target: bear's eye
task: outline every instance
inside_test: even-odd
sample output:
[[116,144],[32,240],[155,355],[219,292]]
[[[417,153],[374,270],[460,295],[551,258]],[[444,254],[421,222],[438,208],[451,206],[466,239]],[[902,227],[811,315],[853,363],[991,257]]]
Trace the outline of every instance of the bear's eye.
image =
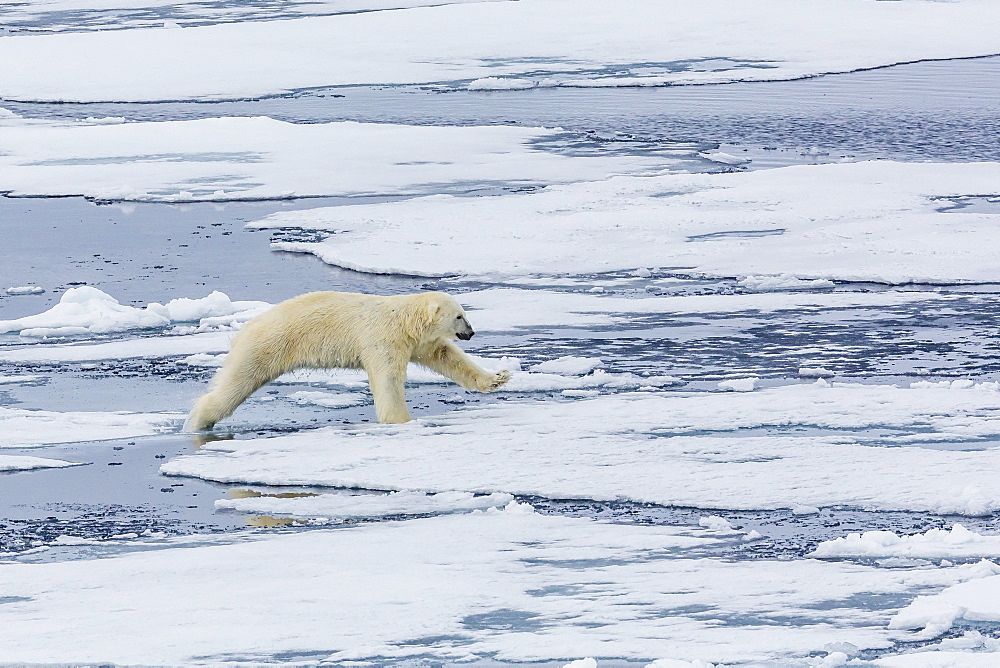
[[461,315],[456,316],[457,321],[458,320],[462,320],[463,318],[462,314]]

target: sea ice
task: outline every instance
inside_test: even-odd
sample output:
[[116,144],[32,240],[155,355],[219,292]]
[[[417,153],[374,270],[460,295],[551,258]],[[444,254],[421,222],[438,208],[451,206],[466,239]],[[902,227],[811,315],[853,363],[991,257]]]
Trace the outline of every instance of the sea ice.
[[77,412],[59,412],[21,409],[0,406],[0,448],[19,448],[61,443],[105,440],[150,435],[173,429],[178,425],[183,416],[177,413]]
[[372,402],[369,394],[359,392],[335,393],[312,391],[298,391],[288,395],[288,398],[300,404],[308,404],[330,408],[343,408],[362,405]]
[[23,196],[81,195],[102,200],[153,201],[198,201],[385,194],[422,194],[445,191],[464,191],[487,184],[542,184],[599,179],[615,173],[643,173],[664,168],[663,159],[645,156],[614,156],[572,157],[538,149],[535,143],[563,135],[563,130],[499,126],[469,127],[440,127],[348,122],[295,124],[264,117],[227,117],[185,121],[139,122],[116,125],[33,123],[0,125],[0,178],[4,191]]
[[537,364],[531,367],[530,371],[542,373],[552,373],[571,376],[578,376],[586,374],[598,368],[603,366],[603,361],[599,358],[593,358],[573,356],[562,356],[557,358]]
[[[442,195],[386,203],[321,208],[276,213],[250,226],[262,228],[297,227],[338,232],[322,242],[276,242],[280,250],[312,253],[331,264],[367,272],[491,277],[582,274],[656,266],[695,276],[749,277],[758,285],[768,276],[809,281],[865,281],[893,284],[998,282],[1000,273],[990,251],[1000,244],[1000,232],[991,213],[940,212],[936,198],[979,192],[996,192],[1000,181],[1000,163],[903,163],[873,161],[847,164],[807,165],[749,172],[614,177],[602,181],[555,185],[533,193],[471,198]],[[478,221],[476,236],[468,235],[468,220]]]
[[[252,21],[313,15],[323,15],[403,8],[483,0],[349,0],[291,0],[275,5],[268,3],[207,5],[197,0],[170,2],[166,0],[35,0],[30,3],[6,5],[3,11],[6,26],[15,26],[19,31],[49,33],[54,32],[103,30],[142,27],[178,28],[227,22]],[[171,16],[178,20],[163,19]]]
[[754,390],[759,380],[757,377],[749,377],[745,378],[732,379],[724,381],[718,383],[718,388],[725,391],[749,392]]
[[954,524],[950,530],[931,529],[924,533],[908,536],[896,534],[890,531],[869,531],[862,533],[851,533],[846,536],[822,542],[808,556],[816,558],[867,558],[904,557],[924,559],[1000,558],[1000,536],[986,536],[969,530],[960,524]]
[[217,508],[257,514],[329,519],[390,517],[408,515],[434,515],[505,506],[513,500],[512,494],[496,493],[478,496],[467,492],[444,492],[433,494],[417,492],[394,492],[387,494],[356,494],[338,493],[306,494],[282,493],[272,494],[241,490],[236,498],[216,500],[215,504]]
[[233,302],[224,294],[217,291],[202,299],[173,299],[165,305],[153,302],[142,309],[121,304],[111,296],[92,286],[69,288],[62,296],[59,303],[44,313],[12,320],[0,321],[0,332],[16,332],[25,337],[41,337],[101,334],[131,330],[163,327],[178,322],[196,322],[205,318],[229,316],[245,320],[256,315],[269,305],[263,302]]
[[948,588],[938,593],[920,596],[890,619],[889,629],[915,630],[917,639],[935,638],[950,630],[957,620],[1000,622],[1000,574],[978,580],[973,587],[968,583],[962,583]]
[[[29,456],[11,455],[0,454],[0,472],[24,471],[51,468],[61,468],[80,465],[80,463],[54,459]],[[0,424],[2,424],[2,417],[0,417]]]
[[[422,418],[402,426],[376,425],[336,427],[277,437],[207,443],[200,452],[171,460],[161,467],[162,472],[224,482],[275,485],[314,485],[392,490],[499,492],[556,498],[619,499],[701,508],[756,509],[845,506],[877,510],[896,510],[981,515],[1000,510],[1000,491],[994,471],[1000,463],[1000,450],[990,445],[1000,430],[1000,392],[987,389],[904,389],[890,386],[810,384],[769,388],[747,393],[636,392],[540,403],[503,402]],[[972,450],[936,449],[941,440],[974,445]]]
[[1000,23],[1000,8],[990,1],[881,3],[846,0],[810,4],[808,12],[795,0],[706,0],[693,4],[684,0],[522,0],[518,2],[475,3],[276,21],[239,23],[177,29],[152,28],[84,33],[0,37],[4,58],[0,63],[0,99],[23,101],[136,101],[253,98],[316,87],[437,83],[453,88],[510,86],[505,81],[529,79],[541,86],[641,86],[791,79],[831,72],[846,72],[911,61],[992,55],[1000,50],[994,26]]
[[15,286],[6,288],[6,294],[13,296],[41,294],[45,292],[45,289],[38,286]]
[[753,560],[744,562],[702,557],[702,551],[731,539],[700,530],[602,523],[590,519],[543,516],[513,501],[507,510],[357,525],[353,527],[215,541],[205,546],[158,547],[110,557],[46,563],[0,563],[1,661],[13,663],[78,663],[155,664],[224,663],[243,656],[262,664],[290,656],[310,656],[309,661],[399,661],[407,658],[447,660],[488,658],[498,661],[565,661],[582,656],[612,656],[635,660],[662,657],[692,661],[774,663],[801,662],[834,640],[866,649],[890,645],[883,606],[870,603],[992,575],[1000,568],[979,564],[936,569],[879,569],[845,562]]

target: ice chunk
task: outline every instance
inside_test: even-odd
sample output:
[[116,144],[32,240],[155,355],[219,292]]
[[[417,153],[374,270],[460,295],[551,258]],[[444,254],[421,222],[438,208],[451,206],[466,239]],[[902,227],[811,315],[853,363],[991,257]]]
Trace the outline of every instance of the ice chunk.
[[724,381],[718,383],[718,388],[722,390],[741,392],[749,392],[754,390],[759,379],[756,377],[748,377],[746,378],[733,379]]
[[226,318],[227,324],[256,315],[270,306],[264,302],[242,301],[233,303],[227,295],[217,291],[204,298],[198,299],[183,298],[172,300],[166,305],[153,303],[141,308],[123,305],[105,292],[90,286],[70,288],[62,296],[58,304],[43,313],[14,320],[0,321],[0,332],[17,332],[24,337],[71,336],[108,333],[162,327],[178,322],[200,321],[207,330],[217,325],[216,318]]
[[[51,468],[61,468],[82,465],[84,463],[47,458],[43,458],[31,456],[9,455],[0,454],[0,472],[24,471]],[[0,417],[0,424],[2,424],[2,417]]]
[[357,392],[351,393],[334,393],[314,391],[298,391],[287,396],[295,402],[303,405],[308,404],[329,408],[342,408],[363,405],[371,402],[371,396],[366,393]]
[[835,376],[837,373],[822,367],[800,367],[798,371],[798,375],[803,378],[827,378]]
[[1000,558],[1000,536],[986,536],[969,530],[961,524],[955,523],[950,530],[940,529],[931,529],[924,533],[908,536],[896,534],[890,531],[869,531],[862,533],[851,533],[843,537],[820,543],[809,556],[816,558],[867,557],[871,558],[904,557],[927,559],[985,557]]
[[8,287],[6,290],[6,294],[13,296],[35,294],[41,294],[45,292],[45,289],[38,286],[19,286],[15,287]]
[[582,357],[572,356],[564,356],[534,365],[530,368],[530,372],[551,373],[570,376],[578,376],[586,374],[598,368],[603,366],[603,361],[599,358]]

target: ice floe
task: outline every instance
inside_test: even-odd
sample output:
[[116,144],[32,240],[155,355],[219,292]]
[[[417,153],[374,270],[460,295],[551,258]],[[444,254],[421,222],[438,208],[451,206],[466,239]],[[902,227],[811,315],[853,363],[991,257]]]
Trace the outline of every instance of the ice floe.
[[24,337],[82,336],[162,327],[181,322],[200,322],[206,329],[246,321],[271,306],[265,302],[243,301],[232,302],[226,294],[216,291],[201,299],[177,298],[165,304],[152,303],[143,308],[122,305],[113,297],[94,287],[82,286],[68,289],[56,306],[40,314],[0,322],[0,333],[15,332]]
[[[80,465],[79,463],[47,458],[43,458],[31,456],[11,455],[0,454],[0,472],[24,471],[51,468],[62,468]],[[0,417],[0,424],[2,424],[2,417]]]
[[334,519],[387,517],[407,515],[432,515],[459,512],[505,506],[513,500],[513,496],[503,493],[495,493],[477,496],[467,492],[444,492],[433,494],[426,494],[418,492],[393,492],[388,494],[308,493],[280,492],[276,493],[258,492],[251,490],[236,490],[234,498],[216,500],[216,508],[265,515],[292,516],[318,521]]
[[177,413],[78,412],[60,412],[22,409],[0,406],[0,448],[19,448],[61,443],[105,440],[156,434],[176,428],[183,416]]
[[145,27],[174,29],[193,26],[244,21],[256,21],[314,15],[324,15],[406,8],[483,0],[342,0],[292,0],[275,4],[268,3],[207,5],[197,0],[170,2],[166,0],[43,0],[5,6],[3,10],[4,25],[18,32],[37,32],[46,33],[70,31],[87,31]]
[[229,544],[169,547],[104,558],[33,564],[0,563],[0,625],[4,630],[3,660],[18,663],[112,662],[122,664],[220,663],[247,656],[253,664],[302,656],[309,662],[367,660],[390,662],[407,659],[526,661],[567,661],[580,656],[610,656],[636,660],[654,657],[715,662],[800,662],[834,642],[866,649],[890,645],[884,600],[971,580],[974,587],[999,570],[989,563],[930,569],[878,569],[846,562],[755,560],[747,563],[703,557],[703,550],[730,539],[701,530],[607,524],[588,519],[543,516],[514,501],[504,510],[251,538]]
[[890,620],[889,627],[893,629],[902,629],[915,631],[915,636],[922,639],[935,638],[950,630],[958,620],[1000,622],[1000,576],[995,575],[977,581],[973,587],[968,583],[962,583],[935,594],[920,596],[900,611]]
[[[785,284],[792,279],[829,284],[833,279],[891,284],[1000,282],[1000,272],[990,253],[1000,242],[994,214],[941,211],[937,199],[971,192],[996,193],[1000,187],[1000,163],[937,164],[873,161],[859,163],[797,166],[751,172],[664,175],[655,177],[617,176],[603,181],[556,185],[534,193],[471,198],[442,195],[395,202],[275,213],[252,227],[299,227],[337,232],[321,242],[280,242],[274,248],[315,254],[328,263],[361,271],[423,275],[512,276],[581,274],[657,267],[697,276],[754,278],[747,287],[765,289],[768,275]],[[476,235],[468,235],[469,220],[477,221]]]
[[279,437],[207,443],[201,452],[171,460],[161,467],[162,472],[225,482],[274,485],[314,485],[392,490],[502,492],[558,498],[625,499],[669,505],[727,509],[816,509],[831,506],[980,515],[1000,510],[1000,489],[994,472],[1000,461],[993,439],[1000,433],[1000,392],[990,389],[904,389],[890,386],[846,385],[824,383],[820,385],[796,385],[739,393],[636,392],[540,403],[498,403],[420,419],[403,426],[373,425],[330,428]]
[[991,55],[1000,51],[1000,41],[992,27],[1000,22],[1000,7],[982,0],[886,3],[849,0],[811,4],[806,12],[796,0],[762,0],[749,4],[735,0],[710,0],[693,4],[680,0],[522,0],[518,2],[474,3],[281,21],[253,22],[175,29],[152,28],[84,33],[1,37],[4,58],[0,65],[0,99],[28,101],[132,101],[248,98],[326,86],[443,83],[453,88],[495,89],[531,86],[645,86],[787,79],[922,60]]
[[992,558],[1000,557],[1000,536],[986,536],[970,530],[959,524],[954,524],[950,530],[940,529],[931,529],[924,533],[909,536],[896,534],[890,531],[869,531],[861,533],[851,533],[846,536],[820,543],[809,556],[817,558],[851,558],[866,557],[870,558],[903,557],[925,559],[962,559],[983,557]]
[[561,130],[499,126],[469,127],[440,127],[348,122],[295,124],[264,117],[226,117],[186,121],[142,122],[108,125],[29,123],[0,125],[0,142],[5,147],[0,159],[0,183],[5,192],[31,196],[81,195],[101,200],[154,201],[175,202],[385,194],[423,194],[446,191],[459,192],[492,184],[534,185],[604,178],[610,174],[645,172],[664,167],[663,159],[645,156],[614,156],[572,157],[538,149],[537,142],[565,134]]

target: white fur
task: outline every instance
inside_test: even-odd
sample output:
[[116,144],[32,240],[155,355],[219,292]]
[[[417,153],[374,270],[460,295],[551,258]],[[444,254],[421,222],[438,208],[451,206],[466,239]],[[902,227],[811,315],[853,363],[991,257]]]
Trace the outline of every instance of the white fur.
[[451,296],[440,292],[387,296],[332,292],[313,292],[290,299],[248,322],[235,337],[225,363],[212,382],[210,390],[198,400],[184,428],[190,431],[208,429],[231,413],[258,388],[289,371],[300,368],[358,368],[366,370],[379,422],[400,423],[411,420],[403,394],[407,362],[416,362],[452,379],[467,389],[488,392],[503,386],[510,378],[509,372],[491,373],[479,367],[451,341],[461,334],[469,337],[473,332],[460,305]]

